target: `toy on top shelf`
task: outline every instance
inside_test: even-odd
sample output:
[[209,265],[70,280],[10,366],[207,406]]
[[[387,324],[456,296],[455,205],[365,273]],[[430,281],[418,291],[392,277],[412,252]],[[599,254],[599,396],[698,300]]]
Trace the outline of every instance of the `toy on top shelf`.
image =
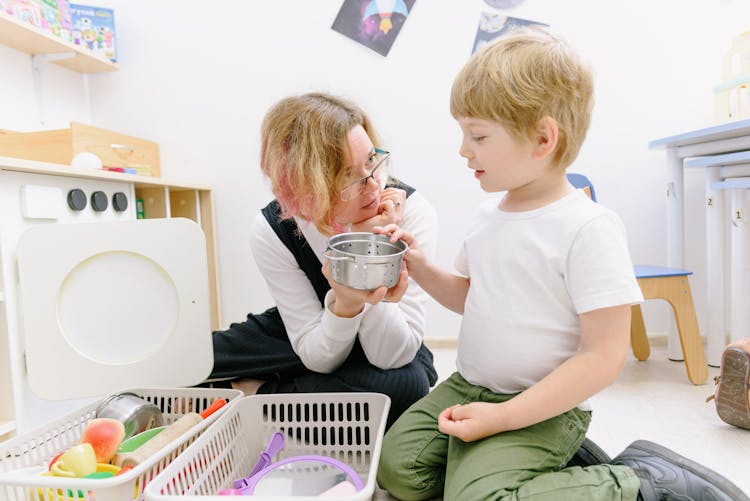
[[0,9],[26,23],[42,28],[42,12],[38,3],[32,0],[0,0]]
[[70,4],[73,31],[72,32],[72,43],[83,46],[115,62],[117,61],[115,31],[114,10],[106,8],[76,4]]
[[42,28],[46,29],[56,36],[66,41],[72,40],[72,24],[69,0],[36,0],[40,8],[42,16],[41,18]]
[[[106,57],[100,52],[96,52],[82,46],[75,46],[72,42],[72,30],[64,29],[61,24],[59,28],[52,26],[42,27],[42,14],[39,5],[40,0],[17,0],[0,0],[0,45],[9,47],[33,55],[63,54],[52,59],[55,64],[80,73],[94,73],[114,71],[119,69],[118,65]],[[11,4],[15,9],[13,13],[8,10]],[[54,14],[52,23],[56,22],[57,14]],[[102,34],[108,36],[106,29]],[[103,37],[103,46],[107,43]],[[50,23],[49,18],[45,18],[46,22]],[[67,0],[59,0],[67,4]],[[74,57],[65,57],[69,55]]]
[[50,32],[52,34],[66,41],[71,41],[71,33],[72,29],[71,18],[70,5],[68,0],[0,0],[0,10],[5,12],[24,22]]

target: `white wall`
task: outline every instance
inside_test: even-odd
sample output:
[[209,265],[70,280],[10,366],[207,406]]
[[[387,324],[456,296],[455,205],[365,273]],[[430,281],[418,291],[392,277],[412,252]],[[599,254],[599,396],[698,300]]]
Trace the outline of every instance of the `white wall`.
[[[120,72],[89,76],[91,114],[89,118],[82,76],[56,67],[44,76],[48,128],[59,127],[74,119],[160,142],[163,177],[178,181],[193,181],[213,185],[224,324],[269,307],[272,301],[254,264],[248,246],[249,221],[271,196],[257,168],[259,125],[266,108],[286,94],[322,90],[351,97],[369,111],[393,155],[398,175],[427,195],[436,204],[440,219],[439,261],[450,267],[468,214],[483,194],[458,154],[459,132],[447,109],[452,78],[469,56],[481,10],[498,13],[480,0],[418,0],[390,52],[385,58],[330,29],[342,0],[223,0],[212,2],[164,0],[90,0],[86,2],[115,8]],[[505,14],[545,22],[568,39],[594,65],[598,100],[590,133],[573,170],[585,173],[595,182],[599,201],[620,213],[628,229],[632,254],[635,262],[665,264],[665,153],[646,148],[652,139],[713,125],[712,87],[721,81],[721,60],[733,37],[749,28],[750,3],[743,0],[634,0],[630,2],[591,0],[528,0]],[[30,130],[39,128],[28,56],[0,46],[0,128]],[[433,304],[429,320],[429,336],[453,336],[457,332],[458,318]],[[645,315],[651,330],[666,330],[666,308],[649,304]],[[701,323],[705,318],[705,305],[700,296],[705,280],[699,272],[694,279]],[[690,245],[688,264],[699,269],[704,257],[700,245]],[[688,175],[686,190],[701,199],[701,180]],[[700,228],[702,215],[700,204],[686,213]],[[700,235],[688,235],[698,243]]]

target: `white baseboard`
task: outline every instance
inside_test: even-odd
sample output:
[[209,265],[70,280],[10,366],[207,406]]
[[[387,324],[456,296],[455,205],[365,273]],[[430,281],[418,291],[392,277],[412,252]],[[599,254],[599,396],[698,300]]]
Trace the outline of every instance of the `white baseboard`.
[[[457,337],[425,337],[424,342],[427,347],[431,349],[457,349]],[[652,346],[667,346],[668,332],[656,332],[648,335],[649,343]]]
[[457,349],[457,337],[424,337],[424,343],[428,348],[433,349]]

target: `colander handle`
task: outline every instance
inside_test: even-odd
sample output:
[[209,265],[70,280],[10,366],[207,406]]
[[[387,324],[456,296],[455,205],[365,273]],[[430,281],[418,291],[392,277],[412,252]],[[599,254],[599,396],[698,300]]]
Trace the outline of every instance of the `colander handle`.
[[332,250],[329,246],[324,253],[324,256],[328,259],[334,261],[347,261],[354,262],[356,258],[349,256],[333,256],[328,252]]

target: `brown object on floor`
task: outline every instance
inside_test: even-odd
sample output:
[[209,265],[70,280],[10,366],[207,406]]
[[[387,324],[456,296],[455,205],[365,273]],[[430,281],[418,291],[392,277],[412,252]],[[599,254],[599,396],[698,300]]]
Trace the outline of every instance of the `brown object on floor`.
[[715,394],[715,402],[717,413],[722,420],[731,425],[750,430],[750,339],[743,339],[729,345],[724,351],[722,357],[720,375],[715,378],[717,386]]

